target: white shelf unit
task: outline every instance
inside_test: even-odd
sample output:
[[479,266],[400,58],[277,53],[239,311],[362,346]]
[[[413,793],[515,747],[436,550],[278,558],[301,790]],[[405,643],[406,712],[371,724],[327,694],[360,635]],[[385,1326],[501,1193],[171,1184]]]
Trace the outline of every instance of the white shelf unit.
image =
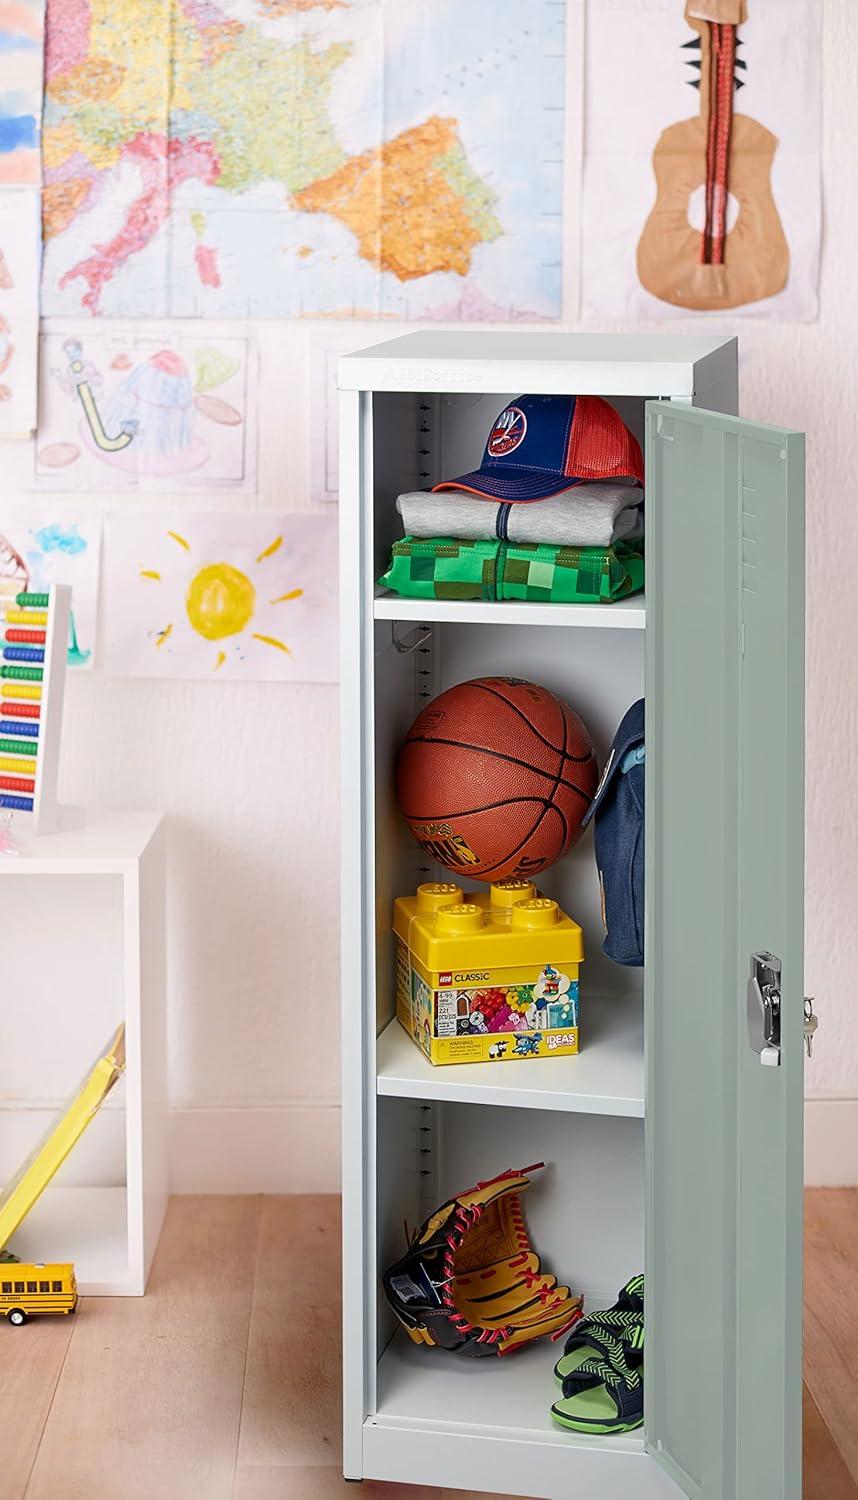
[[40,836],[13,831],[20,853],[0,856],[0,908],[14,938],[4,945],[4,963],[11,992],[25,985],[29,1004],[10,1013],[0,1073],[0,1107],[4,1115],[3,1176],[15,1169],[5,1151],[24,1156],[72,1093],[108,1035],[124,1019],[126,1030],[126,1071],[77,1145],[8,1245],[21,1260],[73,1260],[82,1295],[143,1295],[168,1201],[165,1012],[165,840],[162,819],[153,813],[76,814],[67,810],[58,832]]
[[601,765],[625,708],[644,693],[645,597],[609,607],[400,599],[378,588],[392,542],[400,533],[394,496],[477,467],[491,422],[510,398],[522,393],[596,394],[609,398],[643,443],[645,401],[655,397],[734,413],[738,401],[734,340],[547,334],[428,333],[399,339],[341,360],[341,539],[343,811],[343,913],[344,1442],[345,1476],[559,1499],[577,1493],[598,1500],[674,1500],[681,1492],[648,1451],[644,1431],[622,1439],[573,1437],[550,1420],[556,1346],[536,1347],[507,1361],[469,1361],[411,1345],[397,1329],[379,1286],[380,1272],[403,1251],[402,1219],[414,1226],[450,1194],[505,1168],[545,1160],[524,1200],[533,1239],[549,1268],[583,1293],[589,1306],[607,1304],[644,1260],[644,1084],[642,971],[615,967],[603,956],[598,885],[589,836],[536,882],[582,924],[586,940],[581,986],[581,1051],[579,1057],[432,1068],[393,1019],[392,900],[427,879],[447,877],[414,846],[396,811],[392,776],[397,748],[420,706],[455,681],[491,674],[533,678],[569,701],[591,728]]

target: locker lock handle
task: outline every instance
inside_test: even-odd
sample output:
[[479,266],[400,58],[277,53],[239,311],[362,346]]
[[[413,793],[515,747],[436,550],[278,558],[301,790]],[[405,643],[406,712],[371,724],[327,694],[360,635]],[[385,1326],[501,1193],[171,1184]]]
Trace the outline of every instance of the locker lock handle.
[[774,955],[766,951],[752,953],[750,960],[750,972],[747,989],[747,1017],[750,1046],[759,1054],[762,1066],[781,1066],[781,961]]

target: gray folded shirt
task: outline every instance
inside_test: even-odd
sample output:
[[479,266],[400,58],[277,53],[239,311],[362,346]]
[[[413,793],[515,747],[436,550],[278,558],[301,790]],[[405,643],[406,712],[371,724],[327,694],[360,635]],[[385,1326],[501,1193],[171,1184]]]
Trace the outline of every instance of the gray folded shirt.
[[423,538],[487,539],[499,536],[510,541],[586,547],[608,547],[611,542],[642,535],[643,491],[622,484],[592,483],[578,485],[550,498],[528,502],[502,503],[490,497],[483,499],[468,492],[455,490],[410,492],[399,495],[396,504],[407,535]]

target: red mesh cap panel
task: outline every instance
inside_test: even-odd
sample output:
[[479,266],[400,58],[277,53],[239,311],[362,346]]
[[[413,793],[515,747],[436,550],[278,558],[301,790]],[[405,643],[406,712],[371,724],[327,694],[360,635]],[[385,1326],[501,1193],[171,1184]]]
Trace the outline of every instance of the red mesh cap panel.
[[603,480],[632,477],[640,484],[644,484],[644,467],[640,445],[613,407],[599,397],[581,396],[577,400],[564,466],[566,475],[583,480]]

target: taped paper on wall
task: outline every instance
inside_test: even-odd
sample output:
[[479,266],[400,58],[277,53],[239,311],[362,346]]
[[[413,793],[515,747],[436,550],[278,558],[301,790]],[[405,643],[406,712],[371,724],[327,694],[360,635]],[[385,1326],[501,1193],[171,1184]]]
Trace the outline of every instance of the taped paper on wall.
[[40,198],[38,188],[0,188],[0,437],[28,437],[36,427],[40,241]]
[[[314,501],[333,505],[338,501],[339,478],[339,400],[337,384],[337,365],[340,357],[379,342],[378,325],[333,325],[325,323],[310,329],[309,366],[307,381],[311,496]],[[412,330],[406,325],[396,324],[396,337]]]
[[565,5],[558,0],[528,0],[524,19],[520,0],[256,0],[122,0],[92,0],[73,7],[75,26],[66,23],[67,7],[56,4],[48,14],[45,150],[45,263],[42,307],[46,315],[284,317],[484,319],[553,318],[561,313]]
[[46,592],[52,584],[68,584],[72,589],[68,652],[69,668],[92,669],[96,639],[101,537],[101,519],[83,515],[63,504],[34,501],[26,504],[12,505],[0,504],[0,595],[8,599],[24,591]]
[[347,337],[337,338],[336,331],[323,328],[312,336],[308,390],[309,443],[311,495],[314,501],[328,504],[337,503],[339,486],[338,423],[338,393],[336,379],[337,362],[341,355],[361,347],[363,341],[350,342]]
[[16,0],[0,7],[0,186],[38,186],[41,180],[40,137],[42,102],[45,0]]
[[129,676],[309,682],[337,681],[337,574],[336,523],[334,518],[261,512],[114,513],[107,520],[105,558],[106,669],[115,676]]
[[79,322],[49,325],[41,338],[40,415],[35,454],[35,487],[59,490],[128,489],[174,491],[188,487],[229,488],[245,492],[256,488],[255,348],[245,337],[223,336],[209,327],[192,331],[172,324],[97,327]]
[[820,240],[821,6],[813,0],[710,0],[705,8],[698,0],[590,0],[587,28],[587,106],[582,225],[582,300],[584,317],[652,320],[726,311],[756,317],[809,320],[817,317]]

